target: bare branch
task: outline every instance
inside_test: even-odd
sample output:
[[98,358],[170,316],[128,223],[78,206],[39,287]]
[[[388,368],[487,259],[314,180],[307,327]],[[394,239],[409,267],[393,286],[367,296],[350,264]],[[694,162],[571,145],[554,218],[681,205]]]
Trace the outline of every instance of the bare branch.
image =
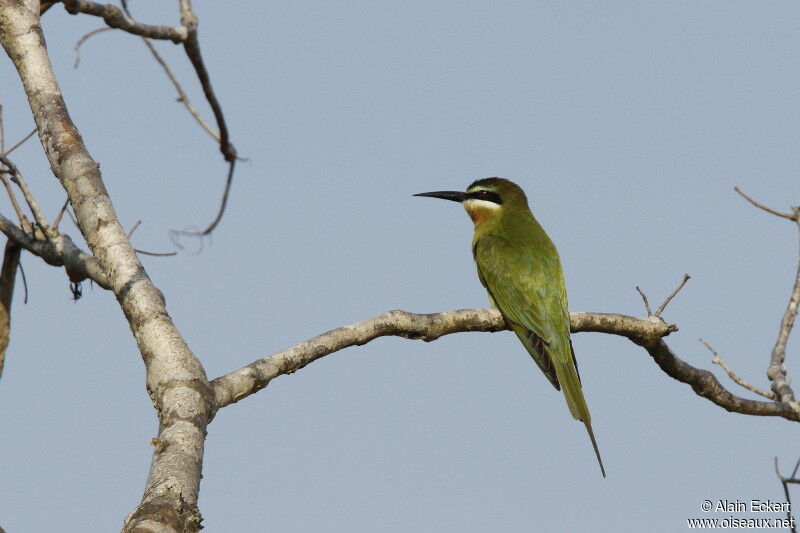
[[274,378],[280,375],[289,374],[324,356],[351,346],[362,345],[381,336],[395,336],[432,341],[446,334],[470,331],[499,331],[507,328],[505,321],[498,311],[474,310],[461,310],[430,314],[415,314],[397,310],[384,313],[358,323],[338,328],[296,345],[281,352],[258,360],[247,366],[212,381],[218,408],[237,402],[263,388]]
[[[767,376],[772,382],[771,388],[782,402],[793,404],[800,412],[800,407],[795,404],[794,392],[790,386],[785,367],[786,347],[795,319],[800,301],[800,260],[798,264],[794,285],[787,308],[782,317],[777,338],[771,354],[770,364],[767,370]],[[758,202],[735,186],[735,191],[753,205],[771,214],[794,221],[800,232],[800,207],[792,207],[792,214],[783,213]]]
[[103,18],[107,25],[113,28],[117,28],[132,34],[155,39],[169,40],[177,44],[183,42],[187,39],[187,28],[144,24],[137,22],[126,16],[119,7],[109,4],[102,4],[86,0],[63,0],[64,6],[67,12],[74,15],[81,13],[89,14]]
[[[196,72],[207,101],[212,109],[220,133],[215,132],[211,127],[200,115],[191,103],[181,85],[168,66],[152,44],[147,39],[143,39],[151,53],[164,70],[178,92],[180,100],[203,129],[219,143],[220,150],[229,165],[226,183],[217,215],[211,223],[203,230],[198,232],[173,230],[171,233],[175,236],[183,236],[200,237],[208,235],[216,228],[224,215],[232,183],[237,157],[236,149],[230,141],[227,126],[222,109],[213,89],[208,72],[204,64],[197,36],[198,19],[192,9],[190,0],[180,0],[181,20],[188,33],[184,45],[185,51]],[[129,18],[131,16],[126,0],[122,0],[122,7]]]
[[713,347],[707,342],[703,338],[699,339],[714,356],[711,363],[720,365],[734,382],[756,394],[760,395],[771,400],[775,400],[777,398],[774,392],[770,392],[764,391],[748,383],[737,375],[732,370]]
[[723,387],[710,371],[696,368],[677,357],[662,340],[657,346],[647,348],[648,352],[663,371],[675,379],[691,386],[695,393],[711,401],[717,405],[729,411],[758,416],[777,416],[793,421],[800,421],[800,415],[794,405],[781,402],[770,402],[745,399],[735,395]]
[[40,140],[53,172],[67,192],[81,231],[128,321],[146,369],[147,388],[159,417],[158,440],[164,445],[154,452],[145,490],[140,504],[125,522],[124,531],[197,531],[201,520],[197,503],[206,430],[215,413],[213,393],[201,364],[191,351],[170,317],[162,294],[151,280],[125,235],[103,181],[97,162],[93,160],[67,108],[48,55],[37,12],[33,12],[18,0],[0,0],[0,41],[19,75],[35,121]]
[[21,247],[12,241],[8,240],[5,247],[2,266],[0,270],[0,378],[2,376],[6,354],[10,339],[10,327],[11,305],[17,269],[19,265],[19,261],[21,252]]
[[684,286],[691,277],[687,272],[684,276],[681,282],[677,287],[664,301],[656,310],[654,316],[659,317],[663,312],[672,299],[673,299]]
[[81,47],[85,41],[94,36],[101,33],[114,29],[108,26],[104,26],[91,31],[87,33],[79,39],[76,43],[74,47],[75,57],[74,68],[78,68],[80,61],[80,55]]
[[[431,341],[448,334],[471,331],[500,331],[508,328],[498,310],[467,310],[451,311],[434,314],[414,314],[398,310],[387,312],[361,322],[333,330],[261,359],[212,381],[218,408],[232,404],[262,389],[277,376],[293,373],[319,358],[351,346],[362,345],[378,337],[393,336]],[[663,337],[678,328],[654,317],[638,318],[623,315],[596,313],[570,313],[571,332],[600,332],[623,336],[645,348],[664,372],[675,379],[691,386],[695,393],[732,412],[760,416],[776,416],[800,422],[800,413],[791,405],[782,402],[749,400],[736,396],[722,386],[710,371],[696,368],[677,357],[663,341]]]
[[792,220],[797,220],[799,216],[796,209],[792,215],[790,214],[781,212],[767,206],[755,200],[742,191],[737,185],[734,190],[754,206],[774,215]]
[[[778,337],[773,348],[767,374],[772,381],[772,388],[782,401],[794,401],[793,391],[789,386],[784,363],[786,355],[786,346],[797,314],[800,301],[800,260],[798,264],[793,288],[789,302],[780,322]],[[800,216],[794,220],[800,233]]]
[[37,239],[32,235],[25,232],[4,216],[0,214],[0,232],[4,233],[9,239],[33,254],[40,257],[48,264],[59,267],[64,266],[71,281],[80,281],[86,279],[90,279],[105,289],[110,289],[110,286],[96,259],[91,255],[80,250],[67,235],[60,234],[52,241]]

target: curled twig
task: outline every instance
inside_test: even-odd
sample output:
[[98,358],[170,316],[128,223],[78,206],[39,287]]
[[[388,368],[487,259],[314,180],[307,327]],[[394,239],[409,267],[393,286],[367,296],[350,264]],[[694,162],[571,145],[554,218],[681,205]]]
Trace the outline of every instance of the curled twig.
[[80,61],[80,55],[81,47],[85,41],[94,36],[100,33],[102,33],[110,30],[114,28],[107,26],[103,26],[87,33],[80,38],[76,43],[74,47],[75,57],[74,68],[78,68]]
[[236,160],[235,159],[229,162],[229,169],[220,205],[216,216],[212,222],[202,231],[173,230],[173,235],[178,235],[192,237],[203,237],[209,235],[217,226],[221,220],[224,214],[232,184]]

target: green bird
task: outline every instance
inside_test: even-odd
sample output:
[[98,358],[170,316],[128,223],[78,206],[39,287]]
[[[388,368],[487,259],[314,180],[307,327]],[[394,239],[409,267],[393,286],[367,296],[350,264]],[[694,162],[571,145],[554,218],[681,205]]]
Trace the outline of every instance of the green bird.
[[583,394],[575,357],[571,341],[566,289],[559,257],[556,247],[531,212],[524,192],[517,184],[505,179],[493,177],[475,181],[464,191],[441,191],[421,193],[414,195],[452,200],[461,203],[474,223],[472,250],[480,281],[487,291],[491,305],[499,310],[521,342],[550,382],[558,390],[562,390],[572,417],[584,423],[604,477],[605,471],[592,428],[589,410]]

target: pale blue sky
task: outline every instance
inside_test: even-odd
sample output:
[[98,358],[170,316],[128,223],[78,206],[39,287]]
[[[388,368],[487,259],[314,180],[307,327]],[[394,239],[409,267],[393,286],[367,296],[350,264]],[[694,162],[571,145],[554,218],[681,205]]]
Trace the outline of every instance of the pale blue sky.
[[[799,10],[795,2],[410,2],[250,3],[245,8],[195,1],[205,58],[239,152],[251,160],[239,166],[226,217],[202,253],[143,259],[177,324],[212,378],[326,330],[396,308],[423,313],[488,305],[470,257],[471,223],[458,205],[411,198],[414,192],[462,188],[476,178],[497,175],[518,181],[562,254],[572,310],[643,314],[638,284],[658,303],[688,271],[694,277],[664,315],[681,327],[668,342],[689,363],[713,370],[735,393],[748,396],[714,366],[697,337],[710,341],[741,376],[766,389],[765,368],[796,269],[797,235],[791,224],[753,209],[732,191],[735,184],[777,209],[800,203]],[[688,517],[718,517],[699,511],[702,499],[783,499],[771,462],[777,454],[787,470],[800,453],[796,424],[727,413],[661,372],[645,351],[624,340],[600,334],[576,334],[573,341],[608,478],[601,479],[586,433],[510,333],[453,335],[431,344],[388,338],[331,355],[218,414],[209,430],[200,503],[207,531],[387,531],[400,532],[567,531],[682,531]],[[134,342],[113,295],[86,284],[82,301],[70,302],[65,273],[24,255],[30,293],[27,306],[15,295],[11,346],[0,386],[0,524],[10,532],[116,530],[141,496],[157,427]],[[57,5],[45,17],[46,38],[71,112],[102,172],[124,225],[143,219],[134,246],[157,251],[170,249],[168,229],[208,223],[216,209],[226,170],[216,148],[176,102],[173,89],[136,37],[106,31],[85,44],[80,68],[74,71],[72,45],[99,19],[69,16]],[[54,215],[64,198],[34,141],[13,155],[47,212]],[[0,101],[11,141],[27,133],[33,124],[14,72],[6,59],[0,63]],[[159,44],[200,108],[206,109],[178,46]],[[175,24],[178,16],[158,2],[141,0],[132,6],[144,22]],[[787,367],[796,378],[796,342],[790,343]]]

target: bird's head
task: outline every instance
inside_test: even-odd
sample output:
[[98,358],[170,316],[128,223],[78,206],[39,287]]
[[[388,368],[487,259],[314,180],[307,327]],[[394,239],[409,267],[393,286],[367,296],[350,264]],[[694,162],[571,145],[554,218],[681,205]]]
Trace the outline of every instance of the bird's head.
[[439,191],[415,194],[414,196],[432,197],[461,202],[476,226],[480,225],[486,222],[496,221],[511,213],[518,212],[528,212],[527,198],[523,190],[516,184],[506,179],[495,177],[491,177],[477,180],[470,184],[465,192],[455,191]]

